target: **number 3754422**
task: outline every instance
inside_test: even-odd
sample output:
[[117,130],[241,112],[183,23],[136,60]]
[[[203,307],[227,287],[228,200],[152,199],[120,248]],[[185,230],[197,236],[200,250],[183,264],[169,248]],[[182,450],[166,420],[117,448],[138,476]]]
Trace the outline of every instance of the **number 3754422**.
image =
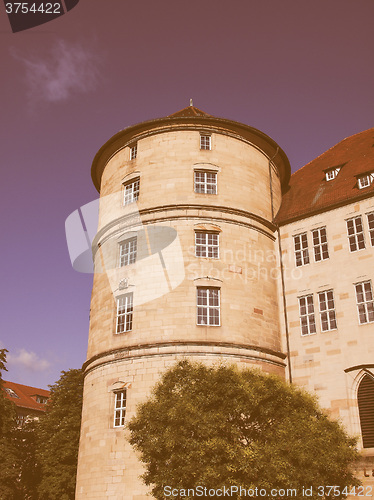
[[10,3],[6,3],[6,14],[27,14],[31,13],[56,14],[62,14],[62,8],[60,3],[38,3],[24,2],[20,3],[16,2]]

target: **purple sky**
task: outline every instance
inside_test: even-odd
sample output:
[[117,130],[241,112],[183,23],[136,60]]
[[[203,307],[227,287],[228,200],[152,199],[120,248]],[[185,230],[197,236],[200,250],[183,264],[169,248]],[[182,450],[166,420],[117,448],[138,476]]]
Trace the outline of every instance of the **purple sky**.
[[373,0],[317,0],[310,2],[295,0],[208,0],[170,1],[81,0],[68,14],[39,27],[13,34],[1,2],[0,21],[1,93],[0,97],[1,227],[2,232],[0,346],[9,349],[7,380],[45,388],[59,379],[60,371],[81,366],[86,356],[92,276],[75,272],[71,267],[65,239],[64,222],[68,215],[97,196],[90,177],[91,160],[103,143],[121,129],[138,122],[171,114],[188,105],[191,96],[195,105],[208,113],[245,123],[261,130],[278,142],[288,156],[294,171],[344,138],[373,126],[374,60]]

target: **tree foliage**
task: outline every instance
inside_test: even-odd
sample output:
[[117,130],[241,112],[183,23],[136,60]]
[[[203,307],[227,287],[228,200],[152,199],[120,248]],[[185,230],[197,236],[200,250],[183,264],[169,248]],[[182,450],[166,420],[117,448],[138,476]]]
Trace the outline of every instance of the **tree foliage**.
[[3,389],[3,383],[2,372],[7,370],[6,365],[6,349],[0,349],[0,488],[2,500],[16,500],[20,498],[19,480],[20,462],[15,441],[16,421],[16,414],[15,405],[5,397]]
[[5,397],[3,390],[3,381],[2,372],[7,371],[6,364],[6,357],[7,349],[0,349],[0,407],[0,437],[5,435],[13,428],[15,421],[16,414],[14,405]]
[[60,380],[51,387],[50,399],[47,405],[46,413],[38,421],[31,418],[26,420],[22,427],[17,426],[16,412],[15,405],[4,396],[1,372],[6,369],[6,349],[0,349],[0,500],[73,500],[75,496],[76,472],[81,416],[83,388],[83,375],[81,369],[73,369],[62,373]]
[[350,466],[357,458],[355,440],[349,437],[337,422],[331,420],[319,407],[314,397],[274,376],[251,370],[241,370],[228,366],[211,367],[182,361],[164,375],[160,383],[156,386],[150,399],[139,407],[136,415],[128,425],[131,434],[130,442],[140,453],[146,468],[143,478],[146,484],[152,486],[152,494],[158,499],[165,499],[164,486],[187,490],[201,485],[214,489],[233,486],[240,486],[247,489],[262,488],[269,492],[273,489],[297,489],[299,499],[303,487],[312,487],[313,495],[307,498],[320,499],[317,488],[322,485],[336,485],[341,491],[358,483],[350,471]]
[[46,413],[41,418],[38,426],[37,433],[39,443],[37,453],[41,468],[41,480],[39,488],[40,500],[71,500],[75,498],[75,492],[77,461],[81,418],[83,391],[83,374],[81,369],[72,369],[63,373],[57,383],[49,387],[51,391]]

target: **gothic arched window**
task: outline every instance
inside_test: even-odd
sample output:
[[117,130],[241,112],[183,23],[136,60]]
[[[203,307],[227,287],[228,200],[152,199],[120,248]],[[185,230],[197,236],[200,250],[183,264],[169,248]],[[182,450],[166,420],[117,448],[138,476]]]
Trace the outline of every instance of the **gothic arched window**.
[[360,382],[358,389],[358,403],[360,420],[363,445],[364,448],[369,448],[374,447],[374,378],[369,375],[365,375]]

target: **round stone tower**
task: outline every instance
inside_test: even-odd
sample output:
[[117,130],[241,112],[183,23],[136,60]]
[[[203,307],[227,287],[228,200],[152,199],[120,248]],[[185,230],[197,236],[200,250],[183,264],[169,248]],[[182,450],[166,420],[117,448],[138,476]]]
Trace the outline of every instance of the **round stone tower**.
[[254,128],[232,121],[211,116],[192,106],[167,117],[144,122],[121,131],[110,139],[95,156],[92,167],[93,182],[100,193],[99,227],[93,246],[95,271],[92,295],[88,355],[84,365],[85,381],[76,499],[147,499],[147,490],[138,477],[143,471],[134,451],[127,441],[125,423],[135,413],[137,403],[144,401],[164,370],[185,357],[207,363],[224,362],[257,368],[284,376],[285,356],[281,340],[277,283],[278,274],[276,236],[273,219],[280,206],[282,187],[288,184],[290,169],[286,155],[271,138]]

